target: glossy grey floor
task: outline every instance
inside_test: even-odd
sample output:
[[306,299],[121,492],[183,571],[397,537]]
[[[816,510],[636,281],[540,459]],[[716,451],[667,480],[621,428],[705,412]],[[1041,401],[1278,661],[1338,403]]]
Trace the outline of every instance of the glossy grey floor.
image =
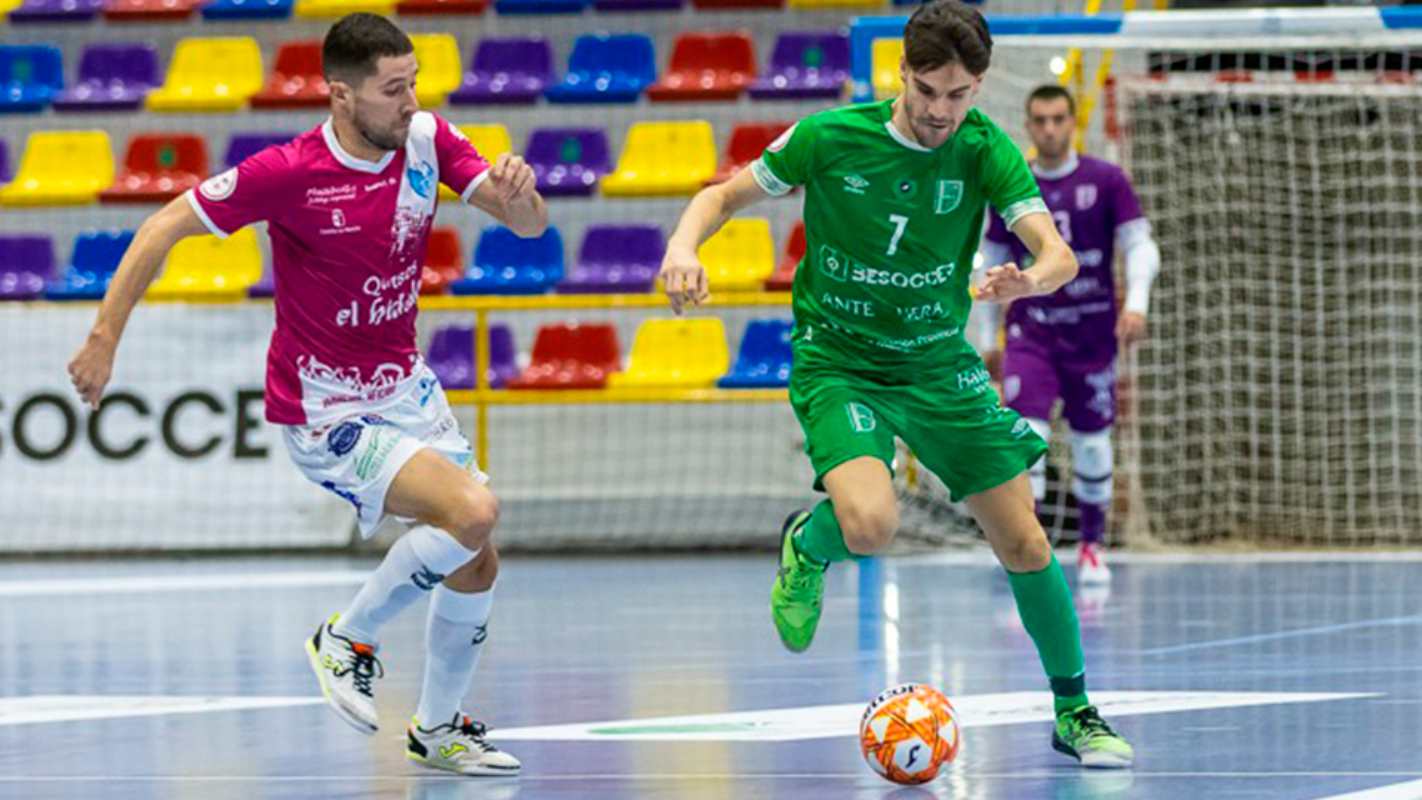
[[[384,630],[379,735],[361,737],[321,705],[300,645],[319,620],[343,605],[373,562],[346,558],[11,563],[0,567],[0,797],[205,798],[816,798],[1051,798],[1422,797],[1422,593],[1422,558],[1415,554],[1222,558],[1144,557],[1118,561],[1110,593],[1078,594],[1091,690],[1112,721],[1137,746],[1138,766],[1125,773],[1086,772],[1050,750],[1041,668],[1017,620],[1007,582],[983,553],[879,559],[831,570],[824,623],[811,651],[797,657],[782,650],[767,619],[773,556],[506,558],[485,658],[467,704],[525,764],[520,779],[478,780],[428,773],[404,761],[401,733],[418,693],[425,609],[414,608]],[[915,789],[889,785],[865,768],[853,737],[858,707],[886,685],[911,680],[933,683],[958,702],[965,728],[962,755],[936,782]]]

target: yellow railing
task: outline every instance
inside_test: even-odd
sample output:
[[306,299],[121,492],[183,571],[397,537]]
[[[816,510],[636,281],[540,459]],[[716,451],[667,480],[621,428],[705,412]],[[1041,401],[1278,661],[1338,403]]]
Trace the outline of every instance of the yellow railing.
[[[1109,48],[1103,50],[1100,61],[1095,70],[1090,91],[1085,91],[1083,76],[1083,50],[1076,46],[1070,50],[1060,80],[1061,85],[1069,87],[1077,101],[1077,124],[1074,146],[1077,151],[1084,151],[1086,135],[1094,108],[1110,77],[1114,58],[1114,50]],[[1087,0],[1083,12],[1086,16],[1094,16],[1100,13],[1102,0]],[[1154,10],[1164,10],[1168,8],[1168,0],[1151,0]],[[1137,0],[1123,0],[1122,12],[1134,11]]]
[[[490,364],[489,341],[489,314],[499,312],[573,310],[670,309],[665,295],[649,294],[586,295],[482,296],[422,296],[418,303],[422,312],[464,311],[474,313],[475,389],[451,391],[446,392],[451,405],[473,405],[476,413],[476,458],[479,464],[489,464],[488,412],[492,405],[530,405],[654,403],[758,403],[787,401],[785,389],[746,389],[728,390],[706,387],[634,387],[591,390],[496,390],[489,387],[487,375]],[[790,305],[790,292],[742,292],[714,295],[704,307],[717,308],[772,306],[782,307]]]

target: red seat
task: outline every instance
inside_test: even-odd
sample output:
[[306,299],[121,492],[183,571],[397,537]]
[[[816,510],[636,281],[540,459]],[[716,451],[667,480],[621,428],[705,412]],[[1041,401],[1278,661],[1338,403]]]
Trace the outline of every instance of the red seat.
[[651,101],[684,101],[733,100],[745,90],[755,75],[754,49],[750,34],[743,32],[726,33],[690,33],[679,36],[676,40],[669,68],[660,80],[647,89]]
[[251,106],[257,108],[282,108],[323,107],[328,104],[329,89],[322,72],[321,41],[301,41],[285,43],[279,49],[273,71],[263,90],[251,98]]
[[99,194],[102,202],[131,203],[164,202],[199,184],[208,173],[208,161],[204,140],[196,134],[164,134],[136,134],[129,142],[123,165],[112,186]]
[[741,123],[734,127],[719,172],[706,183],[710,185],[728,180],[740,170],[759,158],[764,151],[790,124],[780,122],[769,123]]
[[804,256],[807,248],[803,222],[798,222],[792,231],[776,270],[765,283],[765,288],[770,291],[789,291],[792,287],[796,268]]
[[431,229],[428,240],[425,264],[422,270],[420,295],[447,293],[449,285],[464,276],[462,249],[457,229],[449,227]]
[[784,7],[784,0],[692,0],[692,5],[698,9],[753,9],[758,8],[776,9]]
[[109,0],[103,11],[105,18],[117,21],[181,20],[190,16],[206,0]]
[[401,0],[396,7],[397,13],[404,15],[467,14],[482,14],[488,6],[488,0]]
[[615,327],[611,324],[580,325],[574,322],[541,326],[537,332],[530,364],[520,375],[508,384],[509,389],[598,389],[606,385],[609,374],[622,371],[620,349]]

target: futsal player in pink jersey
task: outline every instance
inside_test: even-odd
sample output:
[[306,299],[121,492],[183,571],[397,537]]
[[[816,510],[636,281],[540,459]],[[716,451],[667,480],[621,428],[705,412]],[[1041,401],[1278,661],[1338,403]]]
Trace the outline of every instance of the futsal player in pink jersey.
[[116,349],[130,314],[178,240],[207,232],[222,238],[257,221],[267,221],[273,255],[276,325],[267,355],[266,420],[280,426],[293,461],[312,481],[353,504],[361,533],[368,537],[387,515],[412,523],[346,608],[320,625],[305,647],[324,695],[338,716],[367,735],[378,729],[373,687],[384,671],[377,656],[379,627],[423,595],[430,594],[424,686],[407,738],[408,758],[427,766],[470,775],[517,775],[520,763],[485,740],[485,728],[461,709],[484,643],[499,561],[491,537],[499,506],[454,419],[441,387],[417,350],[415,321],[420,275],[441,183],[524,237],[540,236],[547,226],[547,211],[530,168],[520,156],[503,155],[491,166],[449,122],[418,108],[415,90],[418,67],[409,36],[381,16],[354,13],[336,22],[323,42],[323,69],[331,88],[330,119],[286,144],[268,148],[181,196],[145,221],[125,254],[90,333],[68,368],[83,399],[96,408],[110,378]]

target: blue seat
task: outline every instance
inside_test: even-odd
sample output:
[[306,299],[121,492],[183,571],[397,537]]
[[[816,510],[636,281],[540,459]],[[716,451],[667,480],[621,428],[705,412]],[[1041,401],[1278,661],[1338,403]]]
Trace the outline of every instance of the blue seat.
[[58,279],[49,283],[45,291],[45,298],[52,300],[93,300],[102,298],[124,253],[133,239],[134,232],[113,230],[82,233],[76,239],[70,261]]
[[752,320],[746,328],[735,364],[730,372],[720,379],[717,385],[722,388],[775,388],[788,386],[792,357],[791,337],[793,322],[787,319]]
[[551,103],[633,103],[644,90],[656,80],[655,54],[652,38],[641,34],[586,34],[576,40],[570,57],[567,73],[560,82],[547,90],[546,97]]
[[294,0],[213,0],[202,8],[203,18],[210,20],[285,19],[292,16]]
[[556,228],[550,226],[543,235],[534,239],[522,239],[504,226],[492,226],[484,230],[475,249],[473,262],[463,278],[451,284],[450,289],[455,295],[486,294],[539,294],[547,292],[564,277],[564,250],[561,236]]
[[15,46],[0,46],[0,112],[38,112],[50,105],[54,98],[63,88],[63,71],[61,51],[57,47],[45,45],[19,45]]
[[526,15],[572,13],[581,13],[589,4],[590,0],[496,0],[495,7],[498,13],[503,14]]

